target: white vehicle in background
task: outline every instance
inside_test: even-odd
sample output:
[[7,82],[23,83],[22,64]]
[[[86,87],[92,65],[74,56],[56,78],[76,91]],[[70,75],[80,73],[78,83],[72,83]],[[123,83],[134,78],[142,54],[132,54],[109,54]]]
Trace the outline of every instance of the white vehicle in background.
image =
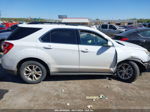
[[118,25],[108,24],[103,24],[99,26],[98,29],[107,35],[111,37],[115,35],[116,34],[122,33],[122,32],[126,31],[126,29],[122,27],[116,26]]
[[21,25],[9,36],[8,40],[4,42],[3,47],[2,67],[7,70],[12,71],[19,75],[25,82],[33,84],[39,83],[45,79],[46,75],[115,75],[121,80],[127,82],[131,82],[135,81],[140,74],[145,71],[149,63],[150,59],[150,55],[148,51],[140,46],[124,42],[116,41],[112,40],[111,38],[97,30],[92,28],[81,26],[57,25],[35,25],[29,24],[31,25]]

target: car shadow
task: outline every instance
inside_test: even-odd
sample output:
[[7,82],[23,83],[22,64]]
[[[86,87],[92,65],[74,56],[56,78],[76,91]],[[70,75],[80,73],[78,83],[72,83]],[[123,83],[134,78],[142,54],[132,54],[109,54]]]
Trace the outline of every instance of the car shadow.
[[[98,80],[96,79],[104,80],[102,79],[111,80],[115,80],[119,81],[115,76],[99,75],[68,75],[52,76],[48,75],[44,81],[66,81],[81,80]],[[0,82],[9,82],[14,83],[27,84],[18,76],[14,75],[10,73],[9,73],[3,69],[2,68],[0,64]],[[150,69],[147,71],[150,72]]]
[[107,50],[111,48],[109,47],[102,47],[97,51],[97,55],[100,55],[107,51]]
[[[51,75],[47,76],[45,80],[43,81],[69,81],[73,80],[71,81],[76,80],[91,80],[102,79],[111,80],[112,78],[112,76],[107,76],[103,75],[99,76],[101,75],[67,75],[53,76],[49,76]],[[2,68],[0,65],[0,82],[7,82],[16,83],[25,84],[25,82],[19,77],[10,73],[3,69]]]

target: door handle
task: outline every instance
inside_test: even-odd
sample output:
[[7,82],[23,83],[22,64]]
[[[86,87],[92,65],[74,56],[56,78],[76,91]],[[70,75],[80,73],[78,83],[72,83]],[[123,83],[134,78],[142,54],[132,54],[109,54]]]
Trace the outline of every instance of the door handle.
[[47,46],[42,47],[45,49],[52,49],[51,45],[49,45]]
[[86,53],[90,52],[89,51],[88,49],[83,49],[85,50],[81,50],[81,52]]

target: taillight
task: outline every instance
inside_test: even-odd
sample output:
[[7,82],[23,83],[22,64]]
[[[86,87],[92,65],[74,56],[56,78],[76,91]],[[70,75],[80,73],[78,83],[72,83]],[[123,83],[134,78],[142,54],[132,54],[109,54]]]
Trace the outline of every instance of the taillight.
[[4,42],[2,46],[3,53],[6,54],[12,49],[14,45],[13,44],[8,42]]
[[124,41],[130,40],[128,38],[124,38],[124,37],[119,40]]

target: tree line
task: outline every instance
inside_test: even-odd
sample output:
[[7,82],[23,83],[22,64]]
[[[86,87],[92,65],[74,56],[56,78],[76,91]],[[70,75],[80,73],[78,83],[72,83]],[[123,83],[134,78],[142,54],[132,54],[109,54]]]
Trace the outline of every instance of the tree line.
[[16,22],[31,22],[36,21],[43,22],[47,22],[48,20],[47,19],[35,18],[0,18],[0,21],[4,21],[11,22],[15,21]]

